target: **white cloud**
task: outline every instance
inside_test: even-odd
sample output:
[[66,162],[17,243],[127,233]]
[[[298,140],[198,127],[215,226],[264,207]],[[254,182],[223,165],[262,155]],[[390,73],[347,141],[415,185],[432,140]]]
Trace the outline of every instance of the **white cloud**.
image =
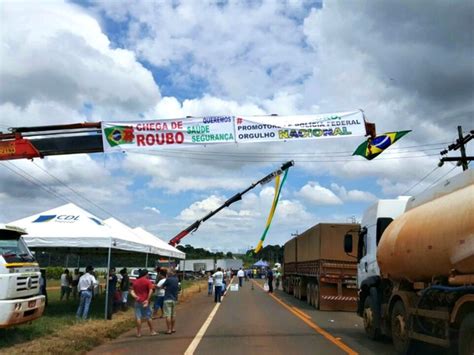
[[[150,72],[137,61],[133,52],[119,48],[111,49],[109,41],[96,20],[79,7],[71,4],[56,2],[43,3],[35,2],[5,2],[0,9],[3,30],[0,35],[0,56],[2,63],[0,70],[0,79],[2,83],[0,94],[0,104],[12,104],[24,110],[31,104],[44,107],[44,103],[34,103],[39,100],[54,107],[64,106],[80,111],[86,104],[96,108],[97,112],[114,114],[114,118],[142,112],[152,108],[160,98],[159,90]],[[44,114],[35,124],[69,122],[79,115],[53,116]],[[20,123],[29,122],[29,118],[24,118]]]
[[371,202],[377,200],[377,197],[373,194],[367,191],[363,191],[355,189],[347,191],[347,189],[343,186],[341,186],[335,183],[331,183],[331,188],[334,192],[338,194],[342,201],[359,202]]
[[307,75],[311,73],[312,54],[304,44],[304,35],[301,30],[299,20],[305,13],[304,4],[298,5],[271,1],[257,4],[230,2],[223,5],[210,2],[138,3],[131,7],[118,8],[117,4],[101,3],[96,5],[114,20],[123,21],[126,15],[130,18],[127,45],[134,49],[142,58],[158,67],[175,67],[171,77],[175,86],[185,88],[191,83],[202,81],[206,87],[206,91],[214,95],[236,98],[255,97],[271,97],[280,90],[286,91],[290,90]]
[[145,211],[150,211],[159,215],[161,214],[161,212],[158,208],[154,207],[147,206],[145,207],[144,208]]
[[331,190],[321,186],[316,182],[310,181],[299,190],[296,194],[298,196],[316,205],[339,205],[343,204],[342,200]]

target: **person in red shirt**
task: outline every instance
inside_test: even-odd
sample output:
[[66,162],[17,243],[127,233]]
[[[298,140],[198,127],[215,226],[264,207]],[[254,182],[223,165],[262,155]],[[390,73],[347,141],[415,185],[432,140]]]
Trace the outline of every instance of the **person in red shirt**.
[[137,337],[141,337],[141,325],[143,317],[147,320],[151,335],[156,335],[157,333],[153,328],[151,317],[152,315],[150,305],[150,298],[153,293],[153,286],[152,282],[148,279],[148,270],[144,269],[139,271],[139,276],[134,282],[132,288],[131,294],[135,301],[135,311],[137,331]]

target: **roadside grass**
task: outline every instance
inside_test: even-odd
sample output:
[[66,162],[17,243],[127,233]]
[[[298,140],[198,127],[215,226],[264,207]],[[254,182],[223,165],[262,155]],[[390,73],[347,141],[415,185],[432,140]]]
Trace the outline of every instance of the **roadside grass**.
[[[112,320],[104,321],[104,308],[105,296],[101,295],[93,299],[89,314],[90,320],[84,321],[79,321],[75,318],[78,302],[71,299],[67,301],[59,301],[60,291],[55,289],[48,291],[49,303],[42,317],[34,322],[7,329],[0,329],[0,354],[73,354],[82,353],[118,336],[128,330],[134,327],[133,306],[128,311],[115,313]],[[182,294],[179,302],[186,302],[196,293],[204,289],[205,285],[204,281],[190,281],[184,280],[182,284]]]

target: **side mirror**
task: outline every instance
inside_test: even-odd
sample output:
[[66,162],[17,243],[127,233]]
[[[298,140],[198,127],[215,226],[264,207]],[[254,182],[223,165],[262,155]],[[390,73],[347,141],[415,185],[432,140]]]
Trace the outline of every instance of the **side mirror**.
[[352,235],[348,233],[344,237],[344,250],[346,254],[352,253],[353,249],[353,239]]

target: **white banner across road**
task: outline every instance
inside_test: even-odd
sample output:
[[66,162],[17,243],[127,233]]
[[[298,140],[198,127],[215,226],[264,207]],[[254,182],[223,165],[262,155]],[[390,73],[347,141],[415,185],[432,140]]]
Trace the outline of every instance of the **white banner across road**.
[[305,115],[295,116],[235,116],[236,143],[279,141],[330,138],[334,138],[348,136],[362,136],[366,135],[366,131],[362,111],[355,111],[351,112],[347,112],[331,114]]
[[180,119],[152,120],[119,122],[102,122],[102,132],[105,152],[131,150],[154,150],[166,147],[176,147],[186,145],[198,145],[232,143],[251,143],[296,140],[364,136],[366,132],[362,111],[342,112],[344,113],[291,116],[223,116],[195,117]]

